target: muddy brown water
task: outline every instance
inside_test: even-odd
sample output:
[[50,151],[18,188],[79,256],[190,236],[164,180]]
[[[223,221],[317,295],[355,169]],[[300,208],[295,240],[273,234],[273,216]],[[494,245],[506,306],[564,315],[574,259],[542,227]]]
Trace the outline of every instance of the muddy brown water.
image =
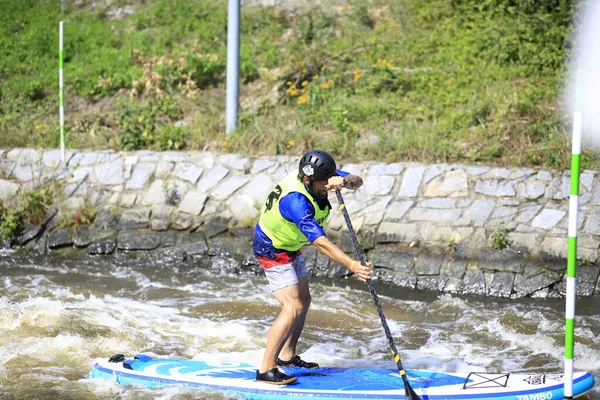
[[[265,277],[215,274],[190,265],[161,265],[149,257],[129,256],[98,258],[57,255],[39,256],[3,252],[0,256],[0,399],[225,399],[234,398],[214,391],[191,389],[176,386],[148,389],[88,378],[94,359],[120,353],[130,356],[140,353],[156,356],[208,359],[218,361],[241,361],[259,364],[267,331],[278,310],[277,302],[268,292]],[[373,280],[405,368],[431,369],[450,372],[476,369],[494,372],[545,372],[562,373],[564,354],[564,299],[527,299],[513,300],[445,295],[387,287]],[[304,358],[330,366],[376,366],[394,368],[386,338],[366,285],[353,278],[342,283],[316,279],[311,284],[313,301],[299,349]],[[577,369],[589,371],[600,378],[600,297],[577,299],[575,363]],[[596,388],[587,399],[600,400],[600,389]]]

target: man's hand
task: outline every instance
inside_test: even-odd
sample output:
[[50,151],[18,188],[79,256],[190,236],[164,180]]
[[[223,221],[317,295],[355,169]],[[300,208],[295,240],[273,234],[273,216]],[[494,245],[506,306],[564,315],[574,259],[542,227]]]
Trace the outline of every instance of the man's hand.
[[362,178],[356,175],[350,174],[344,178],[345,182],[346,182],[345,187],[351,190],[355,190],[362,186],[363,182]]
[[361,280],[364,281],[371,279],[371,271],[370,267],[372,266],[372,262],[367,262],[365,267],[359,261],[355,260],[353,260],[348,268]]
[[334,192],[341,189],[345,186],[345,181],[343,177],[339,176],[334,176],[330,178],[329,177],[326,187],[327,190]]

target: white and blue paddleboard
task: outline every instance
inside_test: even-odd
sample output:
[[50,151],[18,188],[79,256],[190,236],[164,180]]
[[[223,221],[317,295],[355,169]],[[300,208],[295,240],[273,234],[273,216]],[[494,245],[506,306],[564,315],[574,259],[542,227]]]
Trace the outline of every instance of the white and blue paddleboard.
[[[310,370],[302,369],[284,369],[299,378],[296,383],[284,386],[279,386],[255,381],[256,365],[206,362],[194,360],[152,358],[144,355],[138,355],[131,359],[125,359],[121,354],[110,358],[97,359],[91,373],[91,378],[105,378],[121,384],[134,384],[150,387],[175,384],[201,388],[209,388],[233,394],[246,399],[297,399],[301,397],[309,397],[314,400],[327,399],[404,399],[404,385],[397,369],[340,368],[328,367]],[[406,370],[411,387],[424,400],[555,400],[564,398],[562,374],[524,374],[475,372],[467,373],[449,373]],[[584,394],[594,386],[594,377],[588,372],[576,372],[574,376],[573,391],[575,397]]]

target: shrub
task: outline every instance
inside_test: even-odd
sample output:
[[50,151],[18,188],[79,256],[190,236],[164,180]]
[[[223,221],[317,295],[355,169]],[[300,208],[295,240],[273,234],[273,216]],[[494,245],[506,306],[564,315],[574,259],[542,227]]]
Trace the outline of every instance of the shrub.
[[22,231],[26,224],[33,224],[38,225],[44,222],[43,219],[46,214],[48,208],[52,202],[53,190],[47,186],[42,188],[34,190],[27,190],[18,195],[14,201],[13,205],[8,205],[0,204],[0,237],[5,240],[10,240],[19,235]]

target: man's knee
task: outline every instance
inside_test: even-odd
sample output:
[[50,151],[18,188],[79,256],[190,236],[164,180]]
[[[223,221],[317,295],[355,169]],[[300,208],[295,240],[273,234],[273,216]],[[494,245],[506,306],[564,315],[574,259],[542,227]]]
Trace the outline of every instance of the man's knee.
[[285,306],[284,305],[284,310],[290,317],[295,318],[302,314],[304,312],[307,307],[304,302],[303,302],[299,300],[298,301],[294,301],[289,303]]

